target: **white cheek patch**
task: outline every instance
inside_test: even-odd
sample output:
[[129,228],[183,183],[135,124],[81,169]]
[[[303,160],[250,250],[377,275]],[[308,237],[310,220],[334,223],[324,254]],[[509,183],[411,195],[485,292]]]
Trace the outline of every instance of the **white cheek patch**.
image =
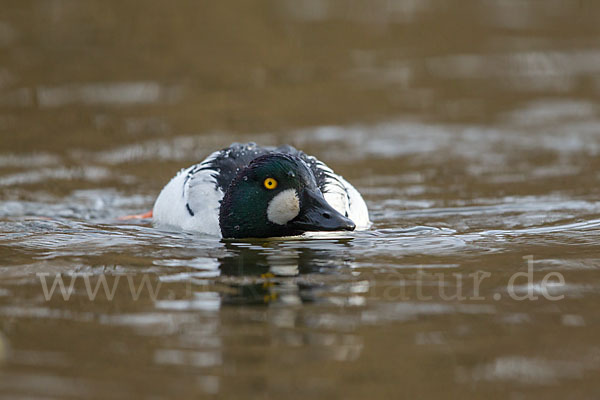
[[287,189],[276,195],[269,203],[267,210],[267,216],[270,222],[281,225],[284,225],[298,215],[300,210],[300,204],[297,192],[293,189]]

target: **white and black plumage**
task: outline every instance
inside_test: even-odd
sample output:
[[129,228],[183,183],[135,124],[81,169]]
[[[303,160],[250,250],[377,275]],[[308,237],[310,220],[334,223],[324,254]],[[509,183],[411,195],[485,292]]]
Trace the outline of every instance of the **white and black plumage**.
[[[214,152],[200,163],[182,170],[163,188],[154,205],[153,212],[153,221],[158,226],[176,228],[218,236],[222,236],[223,229],[220,223],[220,209],[224,196],[234,181],[252,164],[271,155],[283,154],[289,160],[299,160],[311,173],[322,196],[333,209],[353,221],[357,229],[366,229],[370,224],[367,207],[359,192],[341,176],[337,175],[324,163],[288,145],[277,147],[258,146],[254,143],[242,144],[234,143],[230,147]],[[256,213],[264,213],[266,208],[257,206]]]

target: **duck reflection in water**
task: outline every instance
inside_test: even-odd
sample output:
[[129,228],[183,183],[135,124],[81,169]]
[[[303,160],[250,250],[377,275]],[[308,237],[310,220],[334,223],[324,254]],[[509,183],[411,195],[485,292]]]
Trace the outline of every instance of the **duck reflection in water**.
[[226,241],[225,246],[228,253],[219,259],[221,274],[220,281],[235,290],[224,294],[223,304],[259,304],[276,303],[290,305],[316,301],[315,291],[324,287],[322,279],[316,280],[309,279],[312,274],[330,274],[341,268],[347,268],[352,261],[349,251],[352,238],[328,240],[311,240],[286,242],[269,240],[248,242],[238,241]]

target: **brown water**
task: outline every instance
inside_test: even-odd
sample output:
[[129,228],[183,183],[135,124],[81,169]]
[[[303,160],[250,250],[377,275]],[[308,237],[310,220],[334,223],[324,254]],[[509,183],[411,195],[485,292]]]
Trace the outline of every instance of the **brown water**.
[[[599,398],[600,314],[600,188],[600,3],[589,1],[335,1],[331,0],[243,2],[146,2],[40,0],[3,2],[0,17],[0,395],[1,399],[127,398],[308,398]],[[374,222],[372,230],[318,239],[229,241],[153,229],[150,225],[119,222],[117,216],[149,210],[158,192],[174,173],[233,141],[295,145],[325,161],[363,192]]]

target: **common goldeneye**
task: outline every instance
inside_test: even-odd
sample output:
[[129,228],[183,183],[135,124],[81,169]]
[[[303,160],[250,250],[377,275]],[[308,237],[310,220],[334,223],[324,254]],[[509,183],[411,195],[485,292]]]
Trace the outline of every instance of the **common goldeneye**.
[[230,147],[214,152],[200,163],[182,170],[164,187],[156,200],[152,212],[143,216],[152,216],[154,224],[159,227],[175,228],[229,238],[270,237],[298,235],[308,231],[330,231],[364,229],[370,225],[367,207],[359,192],[349,183],[320,161],[290,146],[270,147],[259,146],[254,143],[242,144],[234,143]]

